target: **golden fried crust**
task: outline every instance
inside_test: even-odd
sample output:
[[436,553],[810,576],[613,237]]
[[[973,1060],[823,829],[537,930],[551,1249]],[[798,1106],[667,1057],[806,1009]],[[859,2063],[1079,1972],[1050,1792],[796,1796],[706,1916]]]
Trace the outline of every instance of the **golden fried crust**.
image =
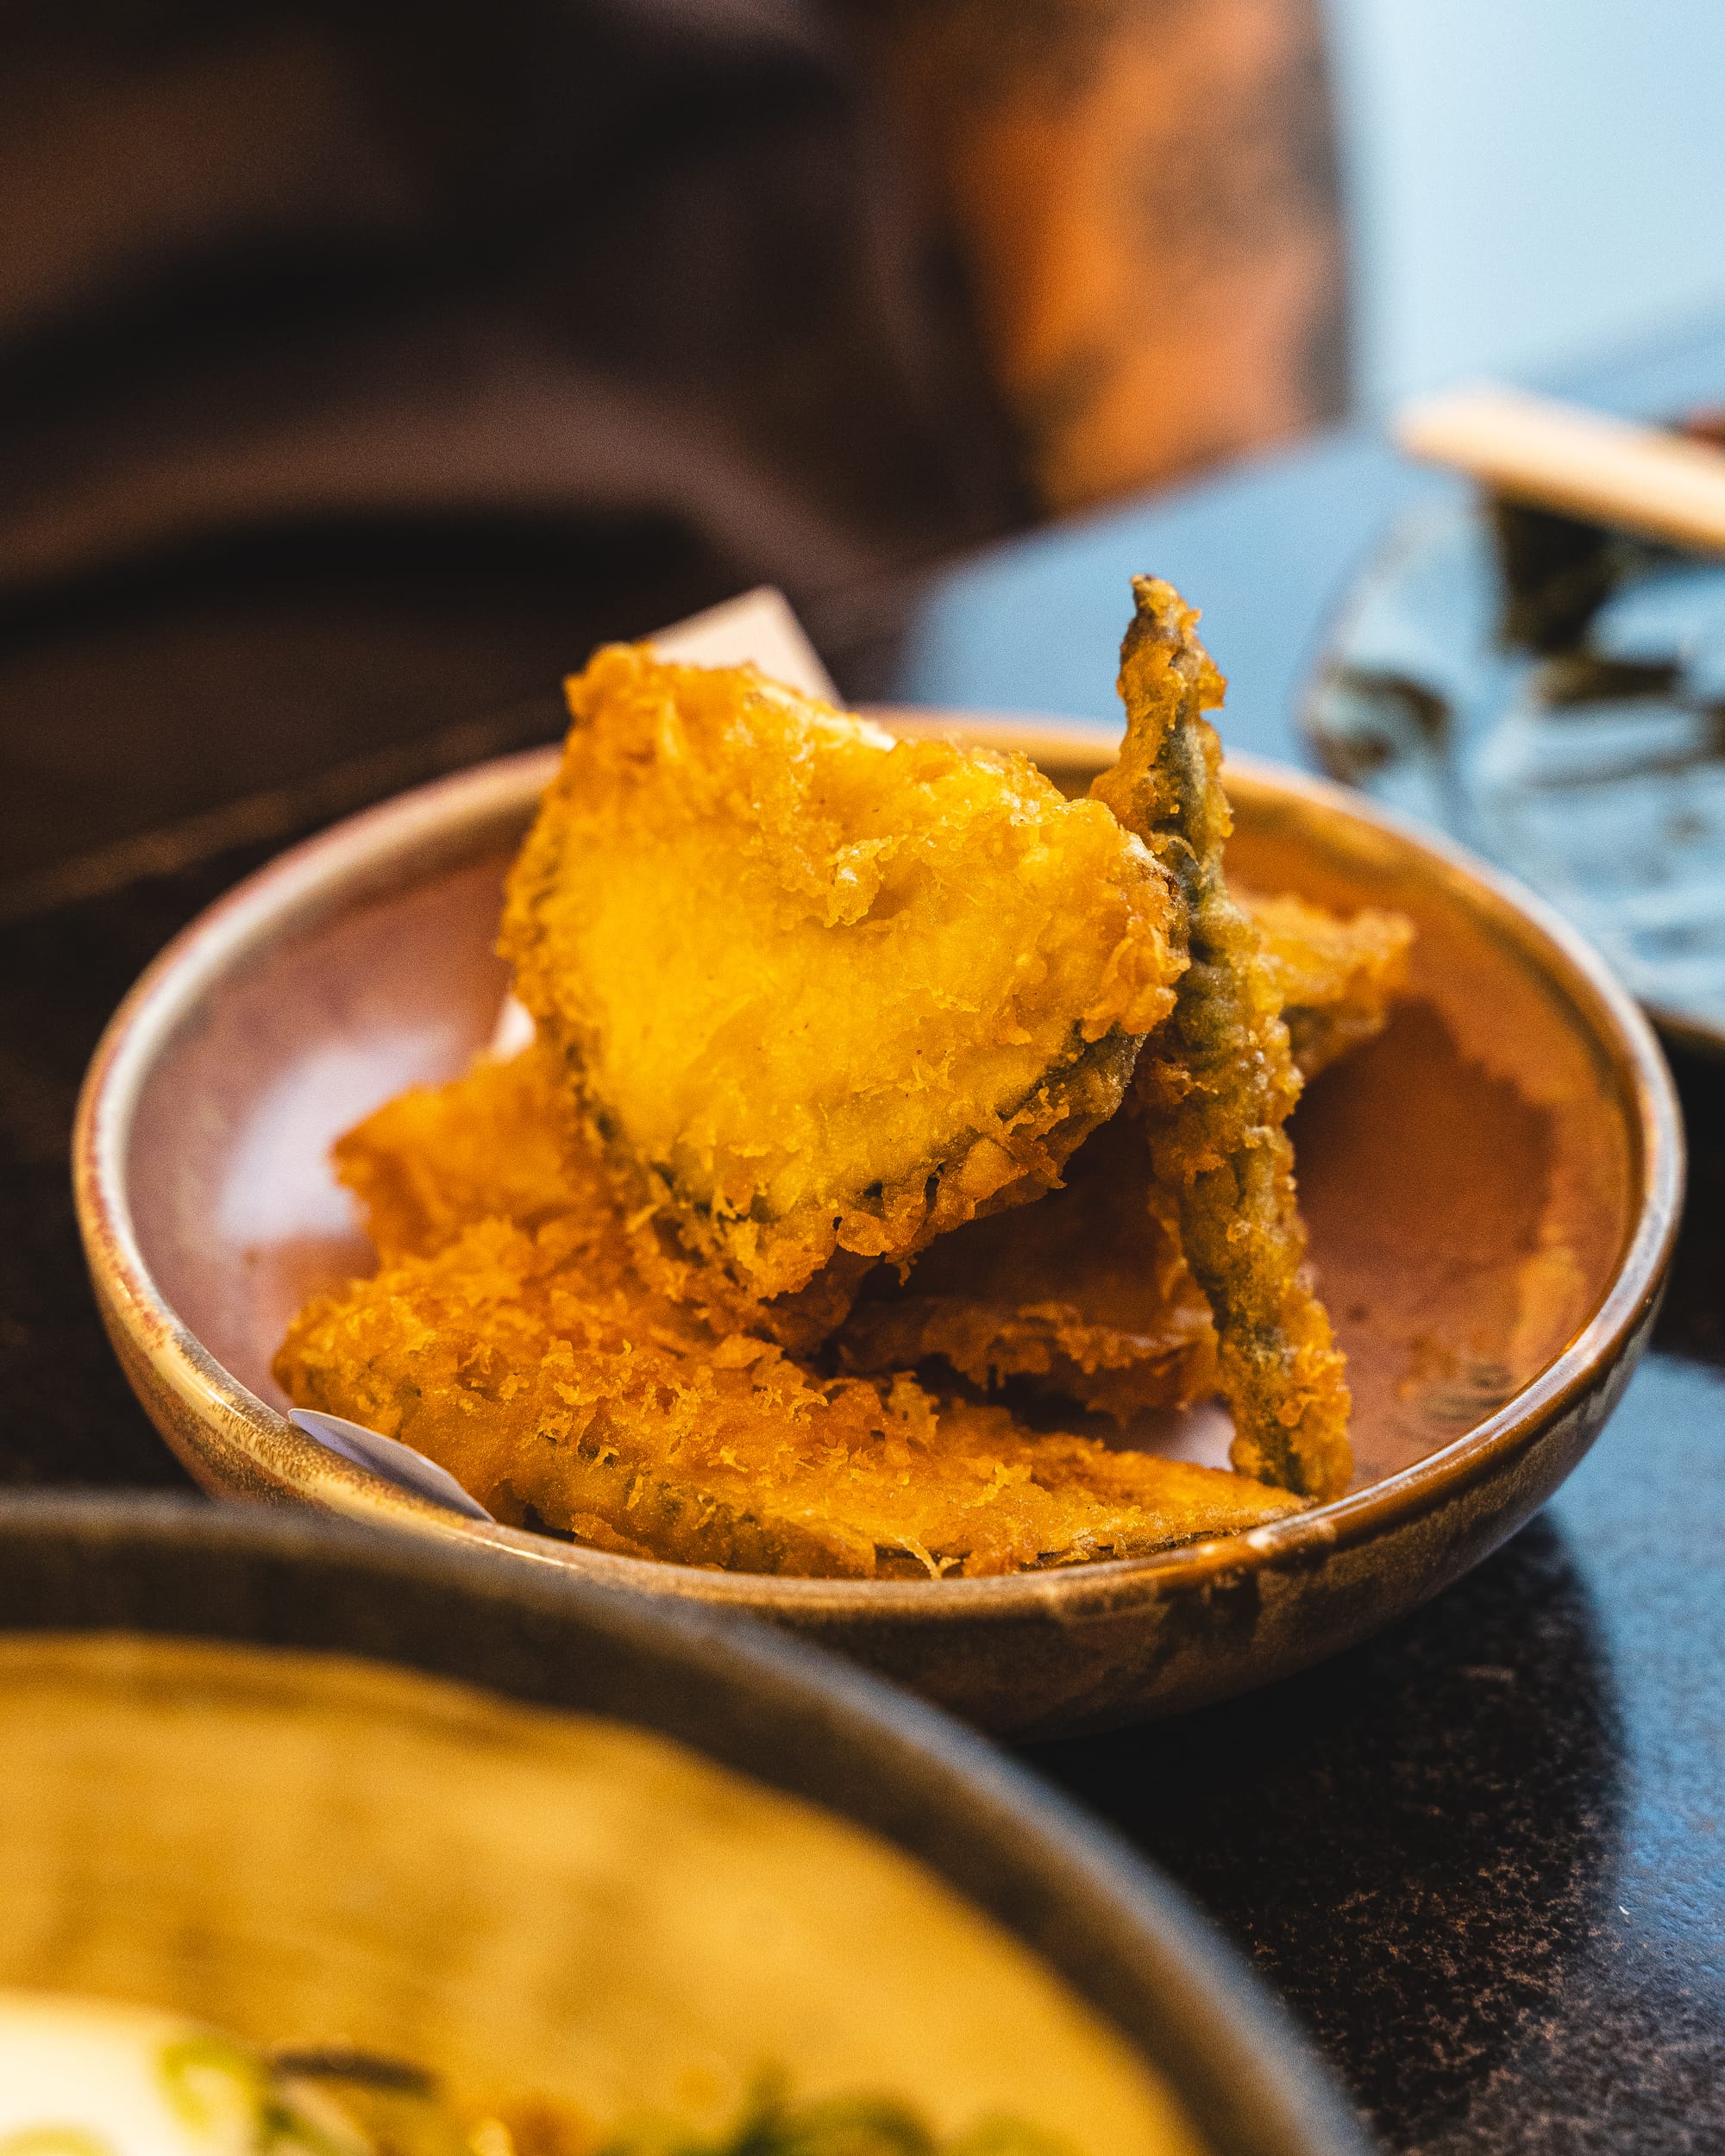
[[1157,1181],[1176,1198],[1184,1256],[1210,1303],[1218,1334],[1220,1388],[1235,1418],[1234,1463],[1242,1471],[1319,1499],[1339,1495],[1351,1476],[1347,1387],[1327,1318],[1302,1275],[1306,1236],[1295,1206],[1292,1147],[1283,1127],[1300,1091],[1276,981],[1254,923],[1228,893],[1221,859],[1232,819],[1220,780],[1220,746],[1202,712],[1220,705],[1225,683],[1195,633],[1197,616],[1167,583],[1139,577],[1133,585],[1137,611],[1123,642],[1120,687],[1128,721],[1120,761],[1095,782],[1091,793],[1147,843],[1176,881],[1186,902],[1189,962],[1171,1018],[1141,1055],[1137,1077]]
[[[300,1313],[275,1366],[291,1395],[401,1438],[441,1462],[501,1516],[636,1556],[813,1576],[986,1574],[1146,1551],[1258,1524],[1345,1485],[1346,1392],[1322,1311],[1306,1288],[1284,1120],[1300,1083],[1277,1009],[1284,995],[1346,1008],[1351,1039],[1387,996],[1394,954],[1328,946],[1309,920],[1290,921],[1280,973],[1220,879],[1228,814],[1203,709],[1221,686],[1172,590],[1144,583],[1122,665],[1128,740],[1093,805],[1067,805],[1020,762],[889,739],[743,674],[662,667],[643,652],[604,653],[571,693],[576,718],[563,768],[512,880],[504,940],[541,1038],[521,1059],[391,1104],[342,1143],[340,1170],[368,1206],[386,1268]],[[1023,1428],[1004,1408],[941,1400],[880,1357],[938,1353],[981,1384],[1019,1369],[1115,1411],[1220,1385],[1236,1417],[1235,1461],[1254,1481]],[[840,1322],[874,1257],[908,1258],[950,1226],[904,1295],[861,1304],[819,1369],[806,1357]],[[1136,1119],[1110,1124],[1059,1197],[993,1222],[988,1213],[1056,1185],[1069,1154],[1120,1105],[1147,1026]],[[1048,1274],[1084,1287],[1056,1307],[1033,1292]]]
[[[906,1282],[876,1274],[834,1338],[844,1368],[875,1373],[940,1360],[973,1384],[990,1390],[1012,1379],[1126,1421],[1138,1412],[1190,1405],[1216,1391],[1215,1336],[1208,1304],[1186,1264],[1178,1234],[1177,1207],[1154,1186],[1143,1125],[1125,1109],[1074,1153],[1061,1187],[1025,1211],[963,1225],[920,1256]],[[1382,1031],[1404,980],[1414,925],[1400,914],[1369,910],[1342,918],[1295,896],[1267,897],[1235,891],[1263,933],[1297,1067],[1306,1079]]]
[[[1163,1194],[1153,1190],[1143,1128],[1122,1113],[1090,1137],[1067,1163],[1063,1184],[1031,1206],[968,1224],[941,1238],[918,1259],[906,1283],[881,1267],[847,1318],[857,1273],[831,1263],[800,1294],[736,1312],[735,1322],[798,1353],[830,1337],[844,1370],[881,1376],[938,1360],[972,1384],[990,1389],[1012,1378],[1124,1421],[1138,1411],[1188,1405],[1215,1391],[1215,1340],[1208,1303],[1187,1266]],[[463,1079],[399,1095],[336,1144],[337,1172],[367,1206],[368,1230],[382,1259],[431,1253],[486,1217],[532,1229],[559,1213],[587,1213],[603,1234],[620,1227],[609,1177],[568,1105],[557,1061],[536,1044],[507,1063],[484,1058]],[[1306,1076],[1381,1030],[1403,976],[1413,927],[1402,916],[1369,910],[1343,919],[1299,899],[1237,893],[1262,930],[1301,1071]],[[629,1260],[685,1296],[696,1276],[663,1236],[637,1228]],[[729,1293],[724,1282],[702,1278],[708,1296]]]
[[1267,896],[1236,890],[1234,894],[1256,922],[1298,1071],[1306,1080],[1383,1030],[1392,1001],[1405,986],[1414,926],[1403,914],[1369,908],[1343,918],[1293,894]]
[[767,1302],[752,1296],[719,1269],[691,1260],[660,1221],[624,1213],[612,1174],[569,1096],[559,1058],[536,1041],[510,1061],[481,1056],[466,1075],[442,1086],[415,1087],[390,1101],[337,1141],[331,1153],[336,1173],[366,1208],[367,1228],[382,1261],[433,1255],[480,1221],[497,1219],[531,1231],[554,1220],[605,1277],[630,1276],[722,1328],[749,1332],[798,1353],[813,1350],[841,1322],[869,1262],[841,1253],[802,1290]]
[[275,1366],[292,1398],[398,1438],[439,1462],[502,1519],[567,1532],[601,1548],[696,1564],[818,1576],[986,1574],[1146,1551],[1261,1523],[1298,1506],[1238,1476],[1107,1449],[1083,1437],[1031,1435],[1000,1408],[940,1405],[912,1380],[821,1382],[766,1340],[716,1331],[699,1314],[636,1279],[604,1238],[561,1217],[530,1234],[504,1221],[483,1221],[432,1257],[411,1257],[310,1307],[293,1323]]
[[416,1087],[392,1099],[336,1141],[330,1156],[339,1178],[361,1202],[368,1233],[382,1261],[434,1253],[480,1219],[495,1217],[530,1228],[557,1213],[594,1212],[608,1223],[615,1215],[608,1182],[567,1100],[556,1059],[536,1044],[509,1061],[482,1057],[465,1076],[440,1087]]
[[1208,1304],[1184,1263],[1176,1228],[1150,1186],[1149,1154],[1141,1125],[1124,1111],[1085,1143],[1069,1164],[1064,1186],[1027,1208],[963,1225],[923,1253],[904,1284],[876,1274],[834,1338],[842,1367],[863,1373],[913,1368],[938,1357],[973,1384],[989,1389],[1013,1377],[1124,1420],[1137,1410],[1179,1407],[1216,1391],[1215,1339]]
[[711,670],[661,664],[646,648],[609,647],[568,686],[573,724],[561,766],[511,878],[500,945],[543,1037],[555,1047],[612,1155],[695,1254],[720,1260],[761,1296],[800,1288],[837,1250],[866,1258],[903,1257],[958,1222],[1051,1188],[1072,1148],[1120,1104],[1141,1038],[1169,1014],[1180,968],[1176,896],[1165,872],[1098,803],[1069,802],[1023,758],[889,736],[742,669]]

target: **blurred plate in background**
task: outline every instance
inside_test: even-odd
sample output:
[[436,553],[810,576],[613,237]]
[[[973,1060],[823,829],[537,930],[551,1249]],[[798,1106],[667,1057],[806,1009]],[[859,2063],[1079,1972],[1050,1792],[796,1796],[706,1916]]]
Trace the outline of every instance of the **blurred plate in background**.
[[1437,826],[1532,885],[1591,940],[1659,1023],[1690,1044],[1725,1054],[1725,561],[1706,561],[1559,517],[1458,496],[1399,521],[1344,601],[1303,706],[1303,724],[1326,769],[1386,804]]

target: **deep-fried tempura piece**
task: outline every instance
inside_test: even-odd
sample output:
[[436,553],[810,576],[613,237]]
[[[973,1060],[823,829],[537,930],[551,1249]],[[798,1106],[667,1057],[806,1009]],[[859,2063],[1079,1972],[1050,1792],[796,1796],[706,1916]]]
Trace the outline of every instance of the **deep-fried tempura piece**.
[[[536,1043],[508,1061],[483,1056],[465,1076],[442,1086],[410,1087],[338,1140],[332,1152],[337,1173],[367,1207],[367,1228],[382,1259],[430,1253],[479,1219],[496,1216],[530,1228],[557,1210],[610,1201],[599,1161],[572,1107],[558,1061]],[[1292,894],[1267,896],[1235,890],[1260,929],[1296,1064],[1305,1079],[1381,1031],[1405,979],[1414,925],[1402,915],[1369,908],[1343,918]],[[1024,1249],[1042,1241],[1066,1273],[1092,1256],[1113,1267],[1112,1238],[1054,1224],[1047,1206],[1024,1225]],[[944,1239],[915,1275],[919,1286],[957,1254],[1019,1243],[1019,1231],[975,1225]],[[1083,1164],[1101,1158],[1100,1133],[1079,1151],[1065,1180],[1095,1188]],[[1147,1173],[1147,1163],[1116,1163],[1134,1189]],[[1051,1270],[1024,1257],[1026,1279],[1051,1279]],[[1056,1193],[1053,1209],[1073,1211]]]
[[562,1060],[610,1154],[696,1255],[719,1260],[762,1297],[800,1288],[835,1253],[903,1258],[958,1222],[1047,1190],[1070,1152],[1121,1100],[1142,1037],[1169,1014],[1180,968],[1178,899],[1167,872],[1098,802],[1070,802],[1024,758],[890,735],[743,670],[662,664],[646,647],[609,647],[568,686],[573,723],[562,763],[511,878],[501,941],[521,999]]
[[338,1176],[365,1208],[367,1231],[384,1263],[408,1255],[430,1255],[480,1219],[500,1218],[530,1229],[558,1212],[600,1210],[609,1217],[615,1210],[602,1166],[583,1139],[555,1058],[536,1042],[511,1060],[481,1057],[464,1076],[441,1086],[417,1086],[393,1098],[337,1140],[330,1153]]
[[[950,1570],[987,1570],[1147,1549],[1276,1516],[1250,1484],[1138,1455],[1112,1456],[1087,1439],[1029,1436],[1000,1411],[938,1405],[910,1381],[828,1385],[789,1360],[769,1333],[786,1306],[762,1310],[621,1211],[602,1162],[568,1123],[555,1059],[536,1045],[508,1063],[483,1059],[463,1079],[404,1094],[348,1134],[335,1149],[341,1175],[364,1200],[386,1272],[301,1313],[278,1361],[278,1376],[294,1397],[418,1444],[506,1518],[535,1519],[611,1549],[753,1569],[837,1572]],[[812,1316],[803,1344],[831,1330],[843,1307]],[[528,1416],[558,1435],[522,1442]],[[915,1504],[903,1495],[906,1459],[916,1470]],[[846,1447],[837,1487],[820,1478]],[[810,1311],[822,1280],[790,1303]]]
[[[1086,1141],[1068,1163],[1062,1187],[1023,1212],[972,1222],[944,1237],[916,1261],[906,1282],[877,1273],[835,1338],[844,1368],[877,1373],[939,1359],[974,1384],[990,1388],[1013,1379],[1124,1420],[1139,1411],[1189,1405],[1216,1391],[1215,1338],[1208,1303],[1183,1259],[1176,1206],[1153,1184],[1143,1125],[1125,1110]],[[1404,977],[1414,925],[1402,915],[1367,910],[1345,919],[1302,899],[1236,893],[1264,931],[1296,1063],[1305,1079],[1382,1031]]]
[[585,1121],[574,1110],[556,1056],[536,1040],[511,1060],[481,1056],[464,1076],[438,1087],[416,1087],[391,1100],[338,1140],[331,1151],[337,1174],[366,1208],[367,1232],[386,1265],[406,1256],[432,1256],[482,1219],[498,1219],[532,1231],[555,1219],[606,1275],[626,1273],[718,1327],[747,1332],[800,1353],[817,1347],[842,1319],[868,1262],[840,1254],[800,1292],[762,1303],[718,1269],[690,1259],[661,1221],[623,1214],[613,1181]]
[[[844,1369],[886,1375],[938,1358],[973,1384],[991,1388],[1011,1377],[1116,1417],[1200,1401],[1215,1389],[1214,1336],[1208,1305],[1183,1260],[1176,1228],[1150,1184],[1149,1155],[1141,1128],[1122,1114],[1089,1138],[1067,1164],[1063,1186],[1028,1207],[972,1222],[938,1239],[917,1262],[906,1283],[882,1267],[835,1339]],[[338,1173],[367,1205],[368,1230],[383,1261],[430,1253],[486,1217],[533,1228],[561,1211],[616,1212],[604,1166],[569,1106],[555,1060],[536,1044],[508,1062],[483,1058],[467,1075],[439,1087],[415,1087],[374,1112],[334,1148]],[[1368,910],[1344,919],[1302,899],[1239,893],[1265,935],[1299,1068],[1305,1076],[1381,1030],[1402,977],[1413,926],[1402,916]],[[800,1352],[812,1349],[843,1319],[851,1285],[827,1267],[802,1294],[736,1313],[743,1326]],[[662,1234],[635,1230],[637,1264],[658,1275],[671,1294],[724,1295],[725,1282],[695,1274]]]
[[1151,1184],[1143,1125],[1124,1110],[1082,1145],[1069,1164],[1063,1187],[1027,1207],[963,1225],[923,1253],[902,1284],[889,1272],[876,1273],[834,1338],[842,1368],[873,1374],[913,1368],[937,1357],[973,1384],[989,1389],[1013,1377],[1123,1420],[1138,1409],[1174,1407],[1207,1397],[1216,1390],[1215,1338],[1208,1305],[1183,1261],[1177,1231]]
[[1344,918],[1291,893],[1268,897],[1236,889],[1234,894],[1257,924],[1296,1067],[1305,1081],[1383,1030],[1391,1001],[1405,985],[1414,927],[1404,915],[1368,907]]
[[691,1307],[652,1291],[633,1274],[624,1245],[568,1213],[530,1234],[500,1219],[481,1223],[431,1257],[410,1257],[303,1311],[288,1333],[275,1373],[292,1398],[399,1438],[440,1463],[502,1519],[564,1531],[601,1548],[696,1564],[818,1576],[989,1573],[1146,1551],[1281,1517],[1295,1502],[1242,1477],[1134,1453],[1113,1453],[1085,1437],[1027,1433],[1001,1408],[940,1405],[912,1380],[821,1382],[762,1338],[717,1332]]
[[1157,1181],[1176,1198],[1184,1256],[1211,1306],[1218,1335],[1220,1388],[1236,1421],[1233,1460],[1241,1470],[1318,1499],[1338,1495],[1349,1481],[1348,1394],[1327,1318],[1303,1276],[1305,1235],[1295,1206],[1292,1150],[1283,1126],[1300,1090],[1274,976],[1255,924],[1228,893],[1221,860],[1232,819],[1220,780],[1220,746],[1203,712],[1220,705],[1225,683],[1195,634],[1196,614],[1165,581],[1134,579],[1136,613],[1123,643],[1120,683],[1128,727],[1119,762],[1094,783],[1091,793],[1149,845],[1177,882],[1186,903],[1189,961],[1170,1020],[1140,1057],[1137,1080]]

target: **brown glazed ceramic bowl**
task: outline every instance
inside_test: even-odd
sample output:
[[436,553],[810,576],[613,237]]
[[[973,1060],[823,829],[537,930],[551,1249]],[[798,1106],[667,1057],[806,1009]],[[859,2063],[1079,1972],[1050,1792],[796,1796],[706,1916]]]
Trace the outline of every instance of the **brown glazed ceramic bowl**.
[[[1418,924],[1411,990],[1385,1035],[1316,1081],[1293,1125],[1315,1268],[1351,1363],[1358,1476],[1343,1500],[1264,1528],[1139,1559],[1000,1578],[933,1582],[787,1580],[649,1563],[457,1517],[349,1466],[289,1425],[269,1365],[290,1315],[307,1294],[373,1263],[324,1156],[334,1136],[406,1083],[454,1075],[491,1036],[505,981],[492,950],[502,876],[554,763],[549,750],[480,767],[342,824],[242,884],[167,949],[122,1005],[94,1059],[79,1112],[74,1169],[82,1229],[103,1315],[133,1385],[170,1445],[208,1489],[238,1497],[298,1502],[487,1548],[499,1564],[565,1569],[635,1593],[756,1614],[840,1649],[989,1728],[1023,1738],[1082,1730],[1197,1704],[1287,1673],[1350,1644],[1439,1590],[1524,1522],[1576,1463],[1609,1416],[1650,1329],[1678,1215],[1681,1129],[1669,1075],[1650,1030],[1590,949],[1537,901],[1470,858],[1319,780],[1231,759],[1234,874],[1257,889],[1402,908]],[[1113,758],[1112,736],[971,718],[944,723],[971,738],[1025,746],[1070,788]],[[1226,1428],[1212,1412],[1133,1438],[1219,1459]],[[897,713],[888,723],[932,730],[936,715]]]
[[756,2075],[779,2068],[802,2097],[888,2093],[910,2101],[944,2138],[1004,2113],[1082,2156],[1361,2156],[1360,2139],[1256,1980],[1161,1878],[988,1745],[853,1668],[754,1626],[604,1592],[562,1573],[332,1522],[182,1500],[52,1497],[0,1505],[0,1985],[59,1990],[188,2013],[273,2050],[357,2052],[436,2071],[464,2110],[531,2096],[574,2103],[599,2130],[662,2108],[704,2129],[734,2118]]

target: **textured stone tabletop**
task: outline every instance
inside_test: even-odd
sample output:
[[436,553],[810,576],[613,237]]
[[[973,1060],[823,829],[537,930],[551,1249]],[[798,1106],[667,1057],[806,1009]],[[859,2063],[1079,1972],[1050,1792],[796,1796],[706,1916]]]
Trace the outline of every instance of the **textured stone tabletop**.
[[[1659,2152],[1725,2149],[1725,1064],[1678,1063],[1694,1156],[1684,1240],[1656,1344],[1595,1451],[1544,1514],[1471,1577],[1378,1639],[1267,1693],[1143,1731],[1040,1749],[1033,1761],[1180,1877],[1245,1948],[1326,2051],[1387,2147],[1415,2152]],[[436,769],[550,734],[556,709],[549,699],[475,727],[452,704],[446,731],[281,780],[241,814],[133,839],[72,872],[10,890],[0,955],[0,1482],[174,1486],[185,1480],[137,1410],[102,1338],[82,1275],[67,1190],[66,1148],[78,1078],[107,1014],[159,944],[209,899],[299,830]],[[1233,680],[1227,738],[1258,752],[1298,757],[1289,715],[1295,686],[1350,567],[1419,480],[1360,433],[1270,460],[1151,507],[1043,535],[968,565],[932,591],[914,616],[895,680],[869,686],[927,702],[1107,716],[1111,660],[1131,570],[1164,573],[1206,604],[1207,631]],[[1656,412],[1725,393],[1725,333],[1588,386],[1628,408]],[[475,660],[462,695],[519,686]],[[29,668],[0,661],[0,677],[24,693]],[[7,812],[22,829],[29,802],[15,792]]]

